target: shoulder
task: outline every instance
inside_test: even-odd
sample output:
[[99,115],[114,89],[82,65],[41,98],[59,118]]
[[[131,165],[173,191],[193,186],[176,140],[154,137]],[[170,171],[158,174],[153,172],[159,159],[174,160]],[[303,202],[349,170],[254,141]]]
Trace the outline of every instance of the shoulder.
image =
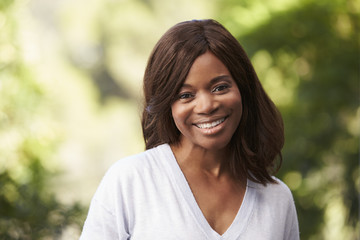
[[165,144],[137,154],[123,158],[114,163],[107,171],[103,177],[95,193],[94,198],[99,199],[110,199],[116,196],[124,195],[124,193],[134,191],[136,187],[138,188],[144,186],[152,181],[153,177],[159,175],[164,167],[165,158],[164,152],[168,151],[169,146]]
[[294,200],[291,192],[287,185],[280,180],[274,177],[275,183],[270,183],[265,186],[261,184],[255,183],[251,181],[248,181],[248,189],[250,189],[256,203],[256,208],[260,213],[269,212],[270,216],[274,217],[278,219],[289,219],[296,218],[296,209]]
[[[253,225],[249,227],[249,231],[256,235],[257,234],[272,234],[272,239],[299,239],[299,230],[296,209],[292,194],[290,190],[286,184],[280,180],[274,177],[275,183],[269,183],[265,186],[248,180],[248,192],[253,203],[252,216],[252,221]],[[270,235],[263,235],[260,237],[256,237],[256,239],[261,239],[268,238]],[[262,227],[262,231],[258,230],[259,222]]]
[[145,170],[150,167],[150,168],[154,165],[159,165],[164,157],[161,157],[165,154],[167,149],[169,148],[167,144],[163,144],[151,149],[146,150],[140,153],[125,157],[115,162],[109,169],[105,175],[111,175],[115,174],[115,175],[119,176],[119,172],[124,174],[129,172],[139,170],[137,171]]
[[257,189],[259,191],[268,191],[272,192],[274,191],[278,192],[282,192],[286,194],[291,194],[291,192],[289,188],[284,182],[277,178],[273,176],[272,178],[275,180],[275,183],[268,183],[265,185],[248,180],[248,187],[251,188]]
[[123,158],[117,161],[109,168],[104,177],[105,178],[125,178],[130,175],[134,176],[133,175],[137,173],[143,173],[150,170],[150,171],[161,166],[164,159],[170,148],[168,144],[163,144],[151,149],[149,149],[143,152]]
[[293,197],[291,191],[287,185],[279,179],[275,177],[272,178],[275,180],[275,183],[269,183],[265,186],[261,184],[250,181],[248,181],[248,187],[254,189],[259,197],[260,197],[260,200],[272,201],[284,204],[284,203],[293,204]]

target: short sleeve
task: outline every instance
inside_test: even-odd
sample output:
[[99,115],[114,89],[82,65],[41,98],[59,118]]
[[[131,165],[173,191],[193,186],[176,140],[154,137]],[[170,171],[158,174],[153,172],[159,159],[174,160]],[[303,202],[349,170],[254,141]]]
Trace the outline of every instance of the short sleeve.
[[124,208],[122,192],[120,191],[121,187],[118,183],[116,171],[110,169],[104,177],[101,182],[91,202],[87,217],[83,227],[82,233],[79,240],[126,240],[130,238],[127,230],[128,225],[125,214],[126,210]]
[[292,196],[290,192],[290,198],[288,208],[288,213],[286,221],[285,233],[285,237],[284,240],[299,240],[300,237],[298,220],[297,215],[295,204]]
[[112,213],[107,210],[95,199],[91,203],[87,218],[84,225],[82,233],[79,240],[100,240],[98,239],[107,240],[116,240],[114,239],[124,240],[128,239],[128,234],[117,227],[116,221],[116,217]]

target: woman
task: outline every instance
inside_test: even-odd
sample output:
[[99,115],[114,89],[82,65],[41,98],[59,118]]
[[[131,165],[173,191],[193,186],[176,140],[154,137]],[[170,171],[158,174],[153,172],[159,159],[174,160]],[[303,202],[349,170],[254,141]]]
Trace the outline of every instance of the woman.
[[142,121],[143,133],[147,150],[143,153],[120,160],[108,171],[101,183],[92,201],[81,239],[245,239],[299,239],[298,223],[294,203],[291,193],[284,183],[272,176],[281,165],[281,151],[284,141],[283,125],[281,117],[275,106],[264,91],[246,54],[235,38],[222,26],[214,20],[195,20],[177,24],[165,33],[155,47],[149,59],[144,78],[144,88],[145,102]]

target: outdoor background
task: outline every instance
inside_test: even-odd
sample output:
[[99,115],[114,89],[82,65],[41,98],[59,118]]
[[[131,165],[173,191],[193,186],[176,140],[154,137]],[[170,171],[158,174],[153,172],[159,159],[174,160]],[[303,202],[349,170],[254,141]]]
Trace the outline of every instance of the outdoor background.
[[0,239],[78,239],[91,198],[107,168],[118,159],[144,150],[140,122],[142,77],[148,57],[155,43],[165,31],[179,21],[212,17],[225,25],[244,47],[251,59],[264,87],[282,112],[285,124],[286,142],[283,152],[284,162],[278,175],[292,190],[297,208],[302,239],[319,240],[323,239],[346,240],[359,239],[359,191],[360,187],[359,154],[360,110],[359,106],[360,72],[360,1],[353,0],[124,0],[0,0]]

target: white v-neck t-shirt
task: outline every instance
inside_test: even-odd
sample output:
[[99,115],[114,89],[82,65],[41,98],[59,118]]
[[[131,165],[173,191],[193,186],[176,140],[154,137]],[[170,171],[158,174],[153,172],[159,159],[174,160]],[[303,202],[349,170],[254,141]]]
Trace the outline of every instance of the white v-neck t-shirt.
[[119,160],[106,173],[92,200],[80,239],[109,240],[122,239],[141,240],[239,240],[245,239],[250,240],[299,240],[299,232],[297,216],[292,194],[286,185],[276,178],[277,184],[267,184],[266,187],[248,180],[246,190],[242,204],[233,222],[224,234],[220,235],[211,227],[202,213],[188,184],[168,144],[164,144],[136,155]]

